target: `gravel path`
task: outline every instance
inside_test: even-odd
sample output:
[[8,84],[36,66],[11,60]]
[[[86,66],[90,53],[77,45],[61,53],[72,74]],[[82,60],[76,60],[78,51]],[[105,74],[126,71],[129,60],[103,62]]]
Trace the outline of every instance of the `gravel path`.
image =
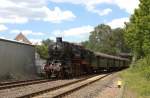
[[48,82],[37,84],[25,86],[12,88],[3,90],[0,90],[0,98],[13,98],[18,97],[22,95],[29,94],[30,93],[39,91],[44,90],[50,88],[52,88],[56,86],[68,83],[79,79],[72,79],[70,80],[60,80]]
[[109,85],[100,92],[99,93],[97,97],[94,98],[122,98],[123,87],[119,88],[117,86],[117,81],[121,79],[120,78],[116,78],[114,79],[113,80],[110,84],[107,84]]
[[116,82],[118,79],[117,75],[115,74],[113,75],[111,75],[100,80],[81,89],[72,93],[72,94],[66,96],[63,98],[118,98],[118,96],[121,92],[121,89],[123,88],[117,88],[116,86]]

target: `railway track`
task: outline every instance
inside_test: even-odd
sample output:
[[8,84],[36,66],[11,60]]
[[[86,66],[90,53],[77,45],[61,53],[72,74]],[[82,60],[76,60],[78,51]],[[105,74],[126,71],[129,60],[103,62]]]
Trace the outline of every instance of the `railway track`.
[[12,84],[19,83],[27,81],[31,81],[40,80],[44,80],[42,79],[30,79],[28,80],[21,80],[8,82],[0,82],[0,86],[5,85]]
[[23,86],[35,84],[47,82],[51,81],[53,80],[47,79],[35,79],[31,80],[27,80],[19,81],[8,82],[0,83],[0,90],[6,89],[10,88],[9,89],[11,88]]
[[70,94],[72,92],[77,90],[81,88],[97,81],[111,74],[106,74],[104,75],[100,75],[87,77],[82,79],[78,80],[68,83],[58,86],[44,90],[37,92],[31,93],[23,96],[17,97],[20,98],[29,98],[33,97],[38,98],[47,98],[45,97],[52,98],[61,98],[63,96]]

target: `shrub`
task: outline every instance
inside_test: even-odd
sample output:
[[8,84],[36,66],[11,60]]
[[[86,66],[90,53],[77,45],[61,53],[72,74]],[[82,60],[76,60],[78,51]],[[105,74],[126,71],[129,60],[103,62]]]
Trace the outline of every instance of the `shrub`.
[[144,97],[149,98],[150,96],[150,56],[148,56],[144,58],[139,60],[133,64],[130,65],[133,67],[131,67],[127,70],[121,73],[122,78],[124,79],[128,87],[129,88],[133,90],[138,93],[140,98],[146,98]]

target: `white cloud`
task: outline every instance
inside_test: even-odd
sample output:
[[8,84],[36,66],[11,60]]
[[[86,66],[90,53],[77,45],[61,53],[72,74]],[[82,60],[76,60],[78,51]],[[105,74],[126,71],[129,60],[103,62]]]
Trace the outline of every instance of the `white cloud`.
[[11,30],[10,33],[17,33],[17,34],[21,32],[22,33],[26,36],[30,35],[39,36],[45,35],[45,33],[41,32],[34,32],[31,30]]
[[110,22],[106,23],[108,25],[112,27],[112,28],[116,28],[120,27],[123,28],[125,24],[123,23],[128,22],[129,22],[129,18],[128,17],[124,17],[124,18],[115,19]]
[[60,8],[56,7],[55,6],[54,11],[52,11],[45,7],[44,9],[46,12],[48,16],[43,20],[48,21],[55,23],[59,23],[64,20],[73,20],[76,16],[70,11],[62,11]]
[[63,10],[58,7],[56,7],[53,9],[48,8],[48,5],[47,5],[49,1],[59,3],[66,3],[79,4],[85,6],[86,9],[91,12],[96,13],[101,16],[106,15],[108,15],[111,11],[112,13],[112,9],[108,8],[102,9],[97,9],[96,6],[104,3],[107,4],[111,4],[116,5],[122,9],[129,13],[133,13],[133,10],[138,7],[139,1],[140,0],[38,0],[38,3],[37,0],[0,0],[0,24],[13,23],[26,23],[29,21],[33,20],[37,21],[38,20],[42,21],[46,21],[54,23],[59,23],[63,21],[73,20],[76,17],[71,11],[67,10]]
[[112,0],[48,0],[56,3],[67,3],[78,4],[89,5],[94,4],[103,3],[112,2]]
[[114,0],[114,4],[115,4],[120,7],[120,8],[125,10],[127,12],[132,14],[133,13],[135,8],[138,8],[139,0]]
[[18,23],[16,24],[27,23],[28,21],[28,19],[24,17],[16,16],[12,16],[11,18],[11,16],[7,18],[3,17],[0,17],[0,23],[4,24],[7,23]]
[[61,33],[65,36],[79,36],[86,35],[93,30],[93,27],[88,25],[89,26],[84,26],[75,28],[67,29],[69,30],[65,30]]
[[[100,15],[99,13],[100,12],[102,11],[96,9],[96,6],[104,3],[107,4],[117,5],[117,6],[121,8],[119,9],[124,9],[125,11],[129,13],[133,13],[134,9],[138,7],[139,1],[140,0],[48,0],[50,1],[58,3],[68,3],[77,4],[84,5],[85,6],[87,10],[94,12],[96,11],[97,12],[96,13]],[[106,15],[108,14],[103,14]],[[99,11],[98,13],[97,11],[98,11]]]
[[78,38],[81,39],[76,41],[80,42],[82,40],[83,41],[87,39],[90,33],[90,32],[94,30],[94,27],[89,25],[85,26],[84,26],[72,28],[65,30],[57,30],[51,33],[54,34],[52,36],[54,37],[49,38],[55,40],[55,37],[63,37],[64,39],[68,39],[68,38],[73,40]]
[[25,23],[32,20],[37,20],[46,21],[54,23],[60,23],[62,21],[71,20],[75,18],[75,16],[71,11],[65,10],[61,10],[60,8],[56,7],[53,9],[49,9],[47,4],[47,0],[38,0],[40,1],[34,0],[0,0],[0,22],[1,24],[10,23]]
[[102,9],[98,9],[95,7],[99,4],[105,3],[109,3],[112,1],[110,0],[94,0],[90,1],[90,0],[87,2],[86,0],[82,0],[85,1],[84,4],[85,5],[87,10],[92,12],[95,13],[96,13],[101,16],[108,15],[111,11],[112,13],[112,9],[108,8]]
[[79,36],[86,35],[93,30],[93,27],[89,25],[88,26],[84,26],[73,28],[69,28],[71,29],[60,31],[62,30],[57,30],[53,32],[54,36],[63,36],[64,37],[73,36],[71,37],[75,36]]
[[102,16],[107,15],[111,12],[112,12],[112,9],[108,8],[102,10],[98,10],[94,8],[92,9],[88,8],[88,10],[98,14],[98,15]]
[[110,13],[111,11],[112,13],[112,9],[108,8],[103,10],[98,12],[100,16],[106,15]]
[[103,3],[109,3],[113,1],[110,0],[49,0],[49,1],[57,3],[66,3],[79,4],[85,6],[87,10],[91,12],[96,13],[101,16],[103,16],[109,14],[112,10],[109,8],[103,9],[99,10],[101,9],[96,9],[96,5]]
[[0,37],[2,39],[7,39],[5,37],[1,36]]
[[0,25],[0,32],[3,31],[7,30],[8,28],[4,25]]
[[42,39],[29,39],[32,44],[35,45],[41,45],[42,41]]

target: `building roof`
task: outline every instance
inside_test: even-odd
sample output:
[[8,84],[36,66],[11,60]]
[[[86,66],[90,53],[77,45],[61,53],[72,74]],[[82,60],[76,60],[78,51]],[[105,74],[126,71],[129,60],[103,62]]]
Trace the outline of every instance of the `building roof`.
[[8,42],[17,44],[24,45],[33,46],[34,48],[34,45],[30,44],[29,44],[15,40],[5,39],[0,38],[0,43],[1,41]]
[[21,42],[28,44],[33,44],[21,33],[20,33],[16,36],[15,40]]

